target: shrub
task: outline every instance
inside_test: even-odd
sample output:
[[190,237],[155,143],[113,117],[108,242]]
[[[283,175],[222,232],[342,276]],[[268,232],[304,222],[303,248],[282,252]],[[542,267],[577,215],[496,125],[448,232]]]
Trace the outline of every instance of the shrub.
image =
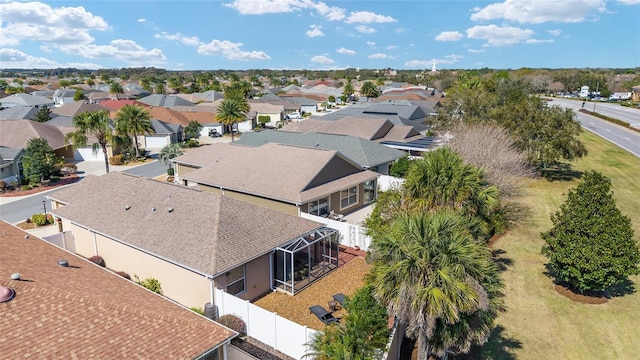
[[189,139],[181,144],[182,147],[191,148],[200,146],[198,140],[194,139]]
[[161,295],[163,294],[160,283],[157,279],[153,278],[145,278],[144,280],[140,280],[138,276],[134,274],[134,278],[133,281],[149,290]]
[[128,280],[131,280],[131,276],[127,273],[123,271],[117,271],[116,274]]
[[271,121],[271,120],[270,116],[266,115],[259,115],[258,118],[258,123],[262,125],[263,126],[267,123]]
[[47,224],[47,219],[45,215],[46,214],[42,214],[38,213],[39,214],[33,214],[31,218],[32,222],[38,226],[42,226]]
[[168,168],[167,171],[167,175],[170,176],[174,176],[175,174],[175,172],[173,168]]
[[109,164],[112,165],[123,165],[124,163],[124,156],[121,154],[117,155],[115,155],[109,158]]
[[105,261],[101,256],[97,255],[90,257],[88,260],[102,267],[106,267],[106,265]]
[[244,321],[240,318],[234,315],[228,314],[222,316],[215,321],[241,334],[242,335],[246,335],[246,325]]
[[199,314],[204,316],[204,310],[202,308],[196,307],[192,307],[189,309]]
[[7,183],[4,180],[0,180],[0,191],[3,192],[5,191],[7,187]]
[[58,176],[51,176],[50,179],[51,182],[54,183],[60,180],[60,177]]
[[31,190],[32,188],[32,186],[30,185],[23,185],[19,188],[23,191]]

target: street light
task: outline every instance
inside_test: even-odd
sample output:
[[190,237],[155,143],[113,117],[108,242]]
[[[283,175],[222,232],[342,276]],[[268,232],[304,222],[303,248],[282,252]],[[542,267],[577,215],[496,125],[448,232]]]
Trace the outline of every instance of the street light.
[[42,201],[44,213],[46,219],[46,201],[44,200]]

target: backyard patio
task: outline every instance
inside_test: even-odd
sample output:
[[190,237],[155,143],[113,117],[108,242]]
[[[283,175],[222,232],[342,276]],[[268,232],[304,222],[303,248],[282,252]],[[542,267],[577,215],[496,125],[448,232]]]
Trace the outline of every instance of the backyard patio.
[[[281,316],[297,323],[318,330],[323,330],[325,326],[314,314],[310,313],[309,308],[314,305],[319,305],[330,311],[328,303],[333,300],[332,296],[337,293],[342,293],[348,296],[352,295],[364,282],[364,276],[371,270],[364,258],[364,252],[350,248],[340,248],[339,267],[299,292],[294,296],[281,292],[271,292],[253,303],[258,306],[269,311],[275,312]],[[344,316],[344,308],[333,313],[338,318]]]

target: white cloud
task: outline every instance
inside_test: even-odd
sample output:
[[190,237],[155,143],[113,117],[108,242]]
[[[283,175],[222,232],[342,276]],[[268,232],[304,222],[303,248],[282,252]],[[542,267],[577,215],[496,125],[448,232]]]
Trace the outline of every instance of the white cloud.
[[475,8],[474,12],[471,16],[471,20],[478,21],[502,19],[522,23],[530,23],[535,24],[547,22],[551,22],[572,23],[585,21],[596,12],[606,12],[606,0],[575,0],[553,1],[537,1],[505,0],[504,2],[491,4],[483,8]]
[[349,55],[355,55],[356,53],[356,51],[344,48],[345,47],[340,47],[342,48],[337,49],[337,53]]
[[468,49],[467,51],[471,53],[482,53],[486,51],[485,49]]
[[132,40],[116,39],[107,45],[85,44],[57,45],[56,47],[68,54],[72,54],[82,56],[88,58],[113,58],[127,63],[133,65],[161,65],[165,63],[166,57],[160,49],[156,48],[148,50],[141,46]]
[[144,23],[148,21],[144,18],[141,18],[137,20],[139,23]]
[[633,5],[640,4],[640,0],[618,0],[618,2],[624,5]]
[[368,34],[375,33],[376,31],[375,29],[369,26],[363,25],[358,25],[357,27],[356,25],[356,30],[360,32],[361,33]]
[[214,39],[209,44],[201,44],[198,48],[197,52],[202,55],[220,55],[231,60],[241,60],[245,61],[258,60],[269,60],[271,57],[262,51],[244,51],[240,49],[243,44],[241,43],[233,43],[227,40],[222,41]]
[[455,54],[445,55],[444,59],[419,60],[411,60],[404,63],[405,66],[413,68],[431,68],[434,62],[438,65],[447,64],[453,64],[458,62],[465,57],[464,56]]
[[233,2],[224,4],[226,6],[234,9],[243,15],[258,15],[280,13],[289,13],[304,10],[311,10],[315,11],[320,15],[330,21],[338,21],[344,19],[345,15],[345,9],[337,7],[331,7],[322,2],[316,2],[309,0],[262,0],[258,1],[252,0],[234,0]]
[[510,45],[522,42],[528,40],[535,33],[529,29],[523,29],[516,27],[508,27],[510,26],[500,27],[494,24],[486,26],[475,26],[466,30],[467,37],[473,39],[481,39],[486,40],[488,46],[497,47]]
[[431,67],[433,63],[433,61],[421,60],[412,60],[404,62],[404,65],[411,68],[424,68]]
[[547,33],[551,34],[549,35],[557,36],[561,35],[562,31],[560,30],[547,30]]
[[63,67],[66,68],[91,69],[97,69],[102,68],[102,66],[94,63],[80,63],[76,62],[63,64],[57,62],[46,58],[29,55],[17,49],[5,48],[0,49],[0,68],[23,68],[27,69],[32,68],[46,69]]
[[394,57],[390,55],[382,53],[374,53],[376,54],[369,55],[368,58],[373,59],[394,59]]
[[321,25],[317,25],[313,24],[309,26],[310,28],[310,30],[306,31],[306,35],[311,38],[316,37],[321,37],[325,35],[322,31],[321,29],[322,27]]
[[162,32],[158,34],[154,34],[154,37],[158,39],[164,39],[172,41],[176,41],[183,44],[188,46],[197,47],[202,44],[198,37],[192,36],[187,36],[180,33],[170,34],[166,32]]
[[65,7],[53,8],[46,4],[38,2],[11,2],[0,4],[0,45],[16,45],[25,40],[37,40],[60,44],[86,44],[91,42],[95,39],[90,35],[90,31],[105,31],[110,27],[102,17],[93,15],[82,7]]
[[370,46],[374,46],[377,44],[373,41],[366,41],[366,44]]
[[353,23],[363,23],[367,24],[372,23],[390,23],[398,21],[390,16],[376,14],[372,12],[366,11],[357,11],[355,12],[351,12],[345,21],[345,22],[350,24]]
[[406,28],[398,28],[393,31],[398,34],[400,34],[405,33],[410,30]]
[[336,62],[332,59],[324,55],[316,55],[318,56],[313,56],[310,60],[311,62],[316,63],[327,65],[328,64],[332,64]]
[[396,45],[389,45],[385,48],[388,50],[393,50],[398,48],[398,46]]
[[529,44],[546,43],[553,43],[554,41],[554,39],[531,39],[524,41]]
[[464,36],[463,34],[457,31],[445,31],[440,33],[435,37],[436,42],[437,41],[457,41],[461,40]]

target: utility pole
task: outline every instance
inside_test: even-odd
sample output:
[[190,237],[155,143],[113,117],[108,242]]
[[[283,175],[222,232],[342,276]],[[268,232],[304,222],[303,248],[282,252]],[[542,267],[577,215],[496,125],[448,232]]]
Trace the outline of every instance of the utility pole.
[[[596,101],[594,100],[593,108],[593,112],[595,112],[596,106]],[[597,83],[596,94],[598,93],[599,89],[599,80]]]

